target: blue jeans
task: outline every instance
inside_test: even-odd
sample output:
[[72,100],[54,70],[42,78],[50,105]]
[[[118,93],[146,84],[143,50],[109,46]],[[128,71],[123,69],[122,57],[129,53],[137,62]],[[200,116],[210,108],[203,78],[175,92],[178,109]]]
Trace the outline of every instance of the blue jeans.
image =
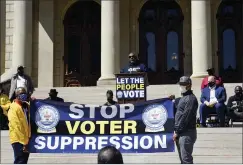
[[14,152],[14,164],[27,164],[29,156],[29,153],[25,152],[23,152],[23,145],[20,143],[13,143],[12,145]]
[[221,103],[219,103],[215,104],[213,108],[206,106],[208,105],[202,104],[200,106],[200,124],[206,124],[206,118],[207,118],[209,114],[215,114],[215,112],[218,116],[220,121],[220,126],[224,126],[225,122],[225,105]]

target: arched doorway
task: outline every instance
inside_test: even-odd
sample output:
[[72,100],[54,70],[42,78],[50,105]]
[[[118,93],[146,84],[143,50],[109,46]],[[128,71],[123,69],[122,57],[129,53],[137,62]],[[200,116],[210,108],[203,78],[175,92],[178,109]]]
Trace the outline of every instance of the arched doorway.
[[183,19],[184,19],[182,11],[179,5],[176,1],[172,0],[150,0],[145,3],[140,12],[139,19],[139,54],[140,60],[146,64],[149,70],[148,75],[149,80],[150,84],[172,84],[178,82],[180,76],[184,74],[183,63]]
[[242,68],[243,70],[242,61],[242,55],[243,51],[242,46],[243,37],[242,24],[242,0],[222,0],[221,4],[219,6],[217,13],[217,18],[218,40],[218,56],[219,66],[218,64],[219,70],[219,74],[223,79],[224,82],[231,83],[242,82]]
[[101,60],[101,6],[96,2],[91,0],[89,1],[78,1],[71,6],[66,13],[63,23],[64,23],[64,39],[65,51],[64,55],[65,71],[65,86],[73,86],[79,84],[82,86],[95,86],[97,81],[100,76]]

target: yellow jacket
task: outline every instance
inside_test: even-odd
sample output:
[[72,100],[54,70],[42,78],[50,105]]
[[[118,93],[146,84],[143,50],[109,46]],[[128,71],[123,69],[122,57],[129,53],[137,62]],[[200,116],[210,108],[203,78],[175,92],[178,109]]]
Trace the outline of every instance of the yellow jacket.
[[3,110],[3,114],[6,116],[7,116],[8,110],[10,106],[11,102],[7,95],[3,94],[0,94],[0,106],[1,106]]
[[9,126],[9,135],[11,144],[18,142],[24,145],[26,145],[29,143],[29,139],[31,135],[30,120],[30,109],[28,105],[28,112],[29,120],[27,121],[24,111],[21,106],[17,101],[14,101],[10,106],[10,108],[8,112]]

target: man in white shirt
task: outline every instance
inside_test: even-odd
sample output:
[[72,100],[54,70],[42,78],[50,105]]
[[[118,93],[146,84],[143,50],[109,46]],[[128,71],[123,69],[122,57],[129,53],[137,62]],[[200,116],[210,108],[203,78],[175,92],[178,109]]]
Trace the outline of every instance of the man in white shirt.
[[11,80],[11,85],[9,95],[10,100],[13,101],[15,98],[15,91],[16,89],[21,87],[26,89],[27,93],[29,97],[31,96],[34,90],[34,87],[32,81],[30,77],[24,73],[24,66],[19,66],[17,69],[17,74],[14,75]]
[[209,76],[208,79],[208,86],[202,90],[201,100],[200,113],[200,123],[202,127],[206,127],[206,119],[209,113],[210,114],[217,113],[218,116],[220,121],[220,126],[223,127],[224,127],[225,123],[225,111],[226,105],[225,107],[224,103],[226,100],[226,92],[224,88],[225,87],[216,86],[216,80],[214,76]]

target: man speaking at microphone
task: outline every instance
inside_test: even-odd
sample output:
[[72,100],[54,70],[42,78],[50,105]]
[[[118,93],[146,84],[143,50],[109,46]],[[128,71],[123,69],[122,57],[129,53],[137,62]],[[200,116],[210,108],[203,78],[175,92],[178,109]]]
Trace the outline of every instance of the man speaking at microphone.
[[191,89],[192,83],[190,78],[186,76],[182,76],[179,81],[180,89],[182,96],[177,106],[177,110],[175,116],[175,122],[173,139],[176,143],[179,154],[180,160],[181,160],[181,164],[193,164],[193,159],[192,155],[193,149],[194,144],[197,138],[196,123],[196,118],[198,106],[198,102],[196,97],[193,93]]
[[145,65],[138,60],[138,56],[134,53],[130,53],[128,57],[129,57],[129,65],[124,68],[119,72],[122,73],[134,73],[143,72],[147,72],[147,69]]

